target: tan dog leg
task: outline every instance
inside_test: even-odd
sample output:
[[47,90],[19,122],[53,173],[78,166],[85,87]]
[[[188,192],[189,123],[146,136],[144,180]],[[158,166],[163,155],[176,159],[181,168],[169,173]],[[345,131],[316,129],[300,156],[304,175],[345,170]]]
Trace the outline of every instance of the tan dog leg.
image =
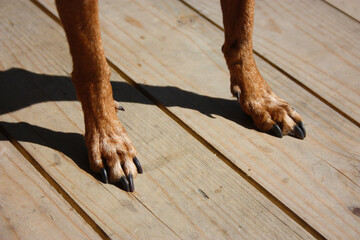
[[237,96],[242,108],[247,114],[251,116],[257,128],[263,131],[272,133],[281,138],[285,134],[292,134],[301,139],[305,138],[305,130],[301,121],[300,115],[292,109],[290,105],[276,95],[274,93],[258,72],[253,56],[252,43],[252,35],[254,20],[254,16],[255,0],[221,0],[221,5],[223,13],[223,20],[225,32],[225,42],[222,49],[231,75],[231,90],[234,96]]
[[142,172],[141,167],[136,157],[136,150],[127,135],[123,127],[118,120],[115,111],[116,107],[113,98],[112,90],[109,79],[110,77],[110,70],[105,57],[101,41],[100,29],[98,15],[98,4],[97,0],[57,0],[56,3],[59,14],[67,36],[73,61],[72,81],[76,89],[77,96],[81,103],[83,108],[85,123],[85,140],[88,151],[90,166],[93,171],[101,173],[106,183],[108,178],[111,182],[119,182],[124,189],[130,191],[134,191],[133,177],[137,176],[137,172]]

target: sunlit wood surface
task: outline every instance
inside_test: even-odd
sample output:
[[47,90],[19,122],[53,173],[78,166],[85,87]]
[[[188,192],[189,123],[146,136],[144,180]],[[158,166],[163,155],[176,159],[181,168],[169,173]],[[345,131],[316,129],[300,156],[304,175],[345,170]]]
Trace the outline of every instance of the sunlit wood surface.
[[135,179],[136,192],[128,194],[113,185],[101,183],[89,169],[83,136],[84,128],[81,106],[77,101],[70,77],[72,65],[64,32],[58,20],[54,0],[0,0],[0,239],[11,239],[236,239],[360,239],[360,22],[358,1],[321,0],[296,0],[256,1],[254,48],[256,63],[261,73],[278,95],[286,100],[303,116],[308,136],[302,141],[289,136],[279,139],[255,130],[251,120],[242,111],[229,91],[229,75],[221,50],[223,35],[220,3],[216,0],[142,0],[122,1],[100,0],[100,17],[104,47],[111,67],[114,96],[126,110],[117,114],[136,147],[145,172]]

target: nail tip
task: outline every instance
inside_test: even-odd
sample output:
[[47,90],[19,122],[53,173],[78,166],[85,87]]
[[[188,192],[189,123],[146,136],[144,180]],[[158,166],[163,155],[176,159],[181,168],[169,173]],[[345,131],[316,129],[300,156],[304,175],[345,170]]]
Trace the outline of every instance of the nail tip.
[[299,126],[296,125],[294,128],[293,132],[294,132],[295,137],[300,138],[298,139],[303,139],[305,138],[304,134]]
[[120,182],[120,188],[124,190],[125,191],[129,192],[130,191],[129,184],[126,178],[127,177],[122,176],[124,177],[121,177]]
[[135,158],[134,156],[133,161],[137,169],[137,172],[140,174],[144,173],[143,172],[142,166],[141,166],[140,162],[136,156]]
[[304,125],[302,121],[301,120],[298,124],[298,125],[302,131],[305,139],[306,136],[306,131]]
[[131,174],[130,173],[128,177],[129,183],[129,190],[130,192],[134,192],[135,188],[133,180],[133,175]]
[[270,130],[267,132],[274,136],[279,137],[277,138],[282,138],[283,136],[282,132],[280,128],[277,124],[274,124]]
[[100,171],[101,176],[102,180],[102,182],[106,183],[107,184],[108,183],[108,179],[107,172],[105,168],[102,168]]

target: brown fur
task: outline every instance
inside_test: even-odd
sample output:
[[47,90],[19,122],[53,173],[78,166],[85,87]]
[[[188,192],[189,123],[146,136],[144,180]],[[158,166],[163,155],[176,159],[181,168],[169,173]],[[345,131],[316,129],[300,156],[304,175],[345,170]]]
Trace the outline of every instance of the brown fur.
[[[137,155],[134,147],[116,116],[115,109],[119,107],[117,103],[114,103],[111,86],[109,81],[110,75],[110,69],[107,63],[101,41],[100,29],[98,15],[98,0],[57,0],[56,5],[68,40],[73,61],[73,68],[72,79],[78,98],[81,102],[84,114],[86,131],[85,138],[89,156],[90,165],[93,171],[98,172],[106,166],[109,172],[109,178],[111,182],[119,181],[122,176],[131,174],[136,177],[137,171],[132,159]],[[231,90],[234,95],[240,95],[239,101],[244,111],[252,117],[257,128],[263,131],[269,131],[276,122],[280,125],[284,134],[290,133],[301,120],[300,116],[283,100],[276,96],[258,72],[253,56],[252,45],[252,34],[254,22],[254,16],[255,0],[221,0],[225,33],[225,42],[222,49],[231,75]]]

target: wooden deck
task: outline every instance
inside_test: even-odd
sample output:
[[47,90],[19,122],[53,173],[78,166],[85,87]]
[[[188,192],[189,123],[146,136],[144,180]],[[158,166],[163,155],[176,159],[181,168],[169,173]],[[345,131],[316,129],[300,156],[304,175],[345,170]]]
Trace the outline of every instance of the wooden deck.
[[279,96],[287,100],[303,116],[308,135],[303,141],[288,136],[281,139],[256,131],[252,123],[230,95],[228,71],[220,49],[223,42],[223,32],[219,0],[142,0],[124,1],[100,0],[102,34],[106,54],[113,71],[111,79],[115,97],[127,110],[118,114],[136,147],[145,172],[135,179],[136,192],[129,194],[111,185],[102,184],[89,170],[84,142],[82,136],[84,129],[82,112],[69,77],[72,65],[64,33],[59,23],[53,0],[0,0],[0,239],[269,239],[360,239],[360,2],[356,0],[301,0],[257,0],[254,35],[254,50],[258,67],[263,76]]

